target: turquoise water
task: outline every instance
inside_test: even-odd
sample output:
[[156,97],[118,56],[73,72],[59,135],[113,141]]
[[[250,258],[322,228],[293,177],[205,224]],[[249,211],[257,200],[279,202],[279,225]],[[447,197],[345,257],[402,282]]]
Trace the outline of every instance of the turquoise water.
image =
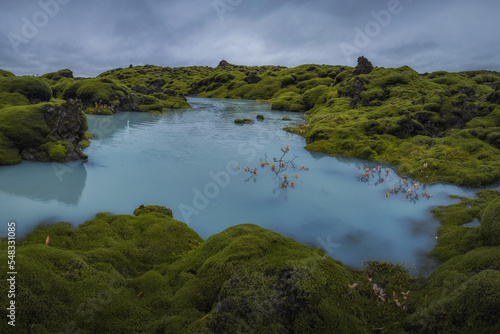
[[[27,234],[40,223],[53,223],[63,221],[79,224],[94,217],[99,212],[130,215],[140,204],[156,204],[172,208],[175,218],[187,223],[204,238],[237,224],[253,223],[280,233],[310,246],[321,247],[332,257],[359,268],[364,260],[374,259],[410,263],[420,268],[431,265],[425,255],[435,244],[438,224],[429,212],[434,206],[456,203],[448,195],[472,196],[477,189],[466,189],[448,185],[429,185],[425,190],[434,196],[430,199],[421,199],[417,202],[403,201],[400,196],[385,197],[385,193],[400,178],[391,171],[389,181],[380,184],[359,182],[357,178],[363,161],[337,158],[306,152],[303,138],[280,130],[290,122],[281,120],[285,116],[292,118],[292,123],[301,121],[301,115],[273,111],[267,106],[257,104],[253,101],[189,98],[192,109],[168,111],[164,117],[141,113],[120,113],[113,116],[89,116],[90,131],[96,136],[87,152],[89,161],[66,164],[28,163],[0,168],[0,232],[4,237],[8,221],[16,221],[18,236]],[[260,169],[261,159],[281,156],[280,147],[291,147],[287,157],[293,158],[298,167],[307,166],[309,171],[285,172],[296,184],[294,188],[281,189],[279,178],[267,168]],[[233,124],[235,118],[252,118],[255,122],[245,125]],[[253,177],[242,169],[258,167],[258,175]],[[257,121],[255,112],[265,116],[265,121]]]

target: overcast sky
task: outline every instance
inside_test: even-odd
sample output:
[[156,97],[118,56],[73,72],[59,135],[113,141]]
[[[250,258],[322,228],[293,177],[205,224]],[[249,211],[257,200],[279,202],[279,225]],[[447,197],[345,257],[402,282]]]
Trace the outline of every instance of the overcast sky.
[[393,67],[408,65],[421,73],[439,70],[456,71],[483,69],[500,71],[500,0],[238,0],[0,0],[0,68],[21,75],[41,74],[65,68],[72,69],[77,76],[94,76],[112,68],[150,64],[170,67],[200,65],[216,66],[222,58],[234,64],[251,65],[281,65],[291,67],[302,64],[356,65],[357,56],[364,55],[376,66]]

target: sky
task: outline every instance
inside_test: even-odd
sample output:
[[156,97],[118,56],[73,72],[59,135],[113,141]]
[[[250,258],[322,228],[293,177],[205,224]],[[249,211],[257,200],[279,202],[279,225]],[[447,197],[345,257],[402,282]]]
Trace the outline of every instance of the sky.
[[489,70],[500,71],[500,0],[237,0],[0,0],[0,68],[18,75],[37,75],[68,68],[77,76],[95,76],[110,69],[148,64],[171,67],[188,66],[217,66],[222,59],[237,65],[279,65],[292,67],[303,64],[322,64],[355,66],[358,57],[363,55],[378,67],[397,67],[408,65],[420,73],[442,70],[453,72],[469,70]]

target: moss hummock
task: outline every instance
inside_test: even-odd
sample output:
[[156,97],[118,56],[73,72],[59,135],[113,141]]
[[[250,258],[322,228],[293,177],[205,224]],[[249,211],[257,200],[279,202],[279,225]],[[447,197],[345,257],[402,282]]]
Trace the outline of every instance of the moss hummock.
[[[498,236],[498,226],[499,218],[495,215],[495,211],[498,207],[500,196],[500,191],[496,190],[485,190],[477,193],[477,198],[469,199],[464,197],[450,196],[462,200],[459,203],[433,209],[432,213],[440,220],[441,226],[438,230],[438,242],[432,251],[431,254],[437,261],[444,262],[452,258],[466,253],[478,247],[489,245],[499,245],[495,241]],[[475,221],[480,223],[479,227],[470,227],[466,225]]]

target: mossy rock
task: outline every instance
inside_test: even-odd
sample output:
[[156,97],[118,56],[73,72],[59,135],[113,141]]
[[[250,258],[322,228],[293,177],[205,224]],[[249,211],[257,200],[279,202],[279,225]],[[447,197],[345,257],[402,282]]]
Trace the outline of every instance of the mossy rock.
[[53,145],[48,149],[48,153],[49,157],[55,161],[64,161],[66,157],[67,153],[67,149],[66,148],[62,143],[58,142]]
[[159,213],[168,217],[173,218],[173,214],[171,209],[163,206],[153,205],[146,205],[148,206],[141,205],[140,207],[135,210],[134,211],[134,215],[137,216],[148,213],[155,212]]
[[47,102],[51,100],[52,96],[52,91],[49,85],[43,80],[39,78],[26,76],[24,77],[0,77],[0,92],[15,93],[19,93],[23,95],[32,103]]
[[[321,332],[358,333],[366,332],[362,321],[354,315],[348,306],[349,301],[345,300],[340,296],[350,278],[349,272],[340,264],[292,240],[254,225],[238,225],[211,237],[181,263],[183,271],[194,273],[191,280],[177,292],[175,304],[190,301],[207,309],[208,313],[204,316],[202,324],[212,331],[237,333],[253,330],[260,332],[290,332],[313,333]],[[325,283],[322,275],[329,277]],[[193,326],[198,326],[200,322],[195,322]]]
[[83,139],[80,143],[80,145],[82,149],[83,150],[87,148],[91,145],[91,139],[93,138],[93,134],[89,132],[86,132]]
[[128,105],[128,108],[134,109],[131,106],[132,101],[130,100],[131,92],[129,88],[122,84],[113,80],[107,78],[97,79],[90,79],[78,80],[66,86],[63,92],[62,96],[65,100],[74,99],[78,99],[82,101],[85,107],[95,106],[95,104],[102,104],[111,106],[117,108]]
[[73,72],[69,69],[65,69],[55,72],[48,73],[43,75],[42,77],[52,81],[54,81],[56,82],[64,78],[74,79],[74,77]]
[[234,122],[236,124],[248,124],[252,123],[252,120],[247,118],[243,119],[235,119]]

